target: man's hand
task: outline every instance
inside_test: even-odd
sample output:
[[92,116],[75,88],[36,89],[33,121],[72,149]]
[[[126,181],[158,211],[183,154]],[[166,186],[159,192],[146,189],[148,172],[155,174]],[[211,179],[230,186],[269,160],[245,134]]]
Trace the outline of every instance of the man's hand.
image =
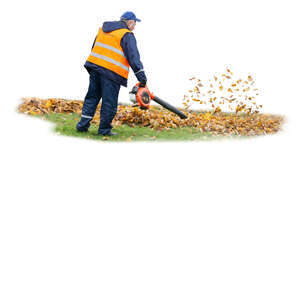
[[139,87],[145,87],[146,86],[146,82],[140,82]]

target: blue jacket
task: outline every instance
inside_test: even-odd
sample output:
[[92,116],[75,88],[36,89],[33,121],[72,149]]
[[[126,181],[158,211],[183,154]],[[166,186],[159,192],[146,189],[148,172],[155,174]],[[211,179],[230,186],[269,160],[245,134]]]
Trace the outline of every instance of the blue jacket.
[[[127,59],[129,64],[136,76],[139,82],[146,82],[147,80],[145,73],[143,70],[143,65],[140,59],[139,51],[138,50],[136,40],[132,32],[127,32],[121,40],[121,46]],[[112,71],[87,61],[84,66],[90,74],[90,70],[94,70],[117,83],[126,87],[127,87],[127,79]],[[128,29],[126,23],[122,21],[114,21],[110,22],[104,22],[102,28],[103,32],[110,32],[119,29],[124,28]],[[95,40],[92,48],[93,48],[96,40],[96,37]]]

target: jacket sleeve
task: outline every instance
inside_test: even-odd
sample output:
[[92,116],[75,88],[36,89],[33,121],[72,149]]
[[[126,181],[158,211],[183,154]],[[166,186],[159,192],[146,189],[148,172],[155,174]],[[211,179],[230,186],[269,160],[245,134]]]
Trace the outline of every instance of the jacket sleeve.
[[93,45],[91,49],[92,50],[93,49],[96,41],[97,36],[96,35],[94,42],[93,41]]
[[121,41],[121,46],[127,59],[130,66],[135,74],[136,77],[139,82],[143,82],[145,83],[147,82],[147,78],[144,71],[142,62],[141,62],[136,40],[133,34],[131,33],[126,33],[123,37]]

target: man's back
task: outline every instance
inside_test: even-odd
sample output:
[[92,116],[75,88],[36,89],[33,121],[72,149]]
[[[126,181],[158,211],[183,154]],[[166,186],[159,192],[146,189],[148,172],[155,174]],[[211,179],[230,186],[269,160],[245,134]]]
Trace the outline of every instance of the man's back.
[[[146,76],[143,70],[143,65],[140,59],[139,51],[138,50],[136,40],[132,32],[129,31],[125,33],[120,41],[120,45],[129,64],[132,69],[136,75],[138,81],[142,82],[146,82],[147,80]],[[84,66],[88,71],[93,70],[103,75],[121,85],[127,87],[127,78],[122,77],[117,73],[110,69],[90,61],[87,61]],[[102,28],[103,32],[108,34],[121,29],[128,29],[126,23],[122,21],[112,21],[110,22],[104,22]],[[94,46],[97,38],[96,36],[92,49]]]

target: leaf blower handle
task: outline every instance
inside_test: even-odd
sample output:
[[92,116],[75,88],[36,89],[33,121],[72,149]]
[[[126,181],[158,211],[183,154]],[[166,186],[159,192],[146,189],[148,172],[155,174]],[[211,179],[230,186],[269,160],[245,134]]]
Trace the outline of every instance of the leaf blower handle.
[[146,86],[146,82],[140,82],[139,85],[139,87],[145,87]]
[[181,119],[185,119],[188,117],[178,109],[170,104],[168,103],[156,96],[154,96],[153,100],[165,108],[173,112],[178,115]]

